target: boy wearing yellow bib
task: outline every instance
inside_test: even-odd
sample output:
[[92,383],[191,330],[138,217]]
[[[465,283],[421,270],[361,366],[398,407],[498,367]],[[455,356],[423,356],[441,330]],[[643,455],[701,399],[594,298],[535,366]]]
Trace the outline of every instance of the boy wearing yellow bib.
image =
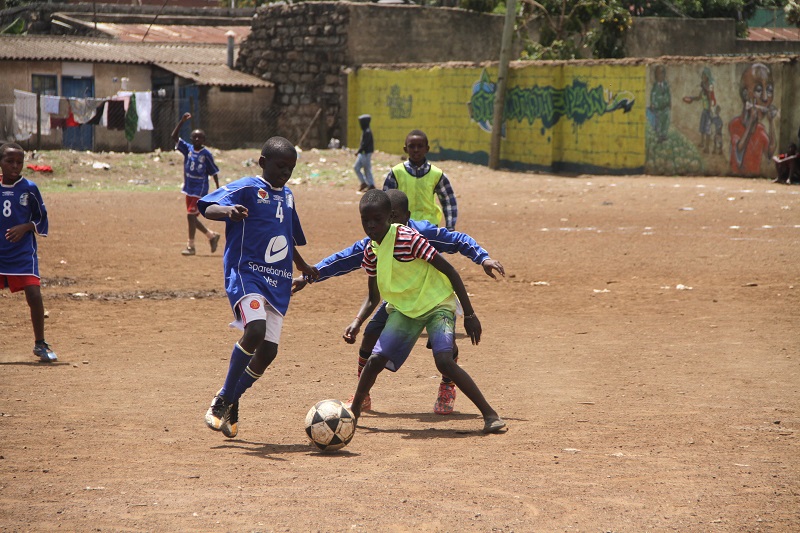
[[[406,137],[404,151],[408,156],[408,160],[393,167],[388,174],[384,182],[383,190],[398,189],[408,195],[411,218],[415,220],[425,220],[437,226],[441,226],[444,217],[444,228],[454,232],[458,214],[456,199],[449,180],[442,170],[428,162],[426,158],[429,148],[427,135],[419,130],[412,130]],[[441,206],[436,203],[437,197]]]
[[442,374],[447,375],[478,408],[484,419],[483,433],[495,433],[507,426],[486,400],[478,387],[466,371],[457,365],[453,358],[454,322],[457,296],[465,313],[465,329],[473,344],[478,345],[481,335],[481,325],[473,309],[462,280],[455,269],[439,254],[421,234],[406,226],[391,223],[392,211],[390,200],[384,191],[370,190],[365,193],[359,205],[363,229],[372,242],[364,251],[363,267],[369,275],[369,293],[357,315],[357,319],[346,328],[344,336],[354,340],[359,331],[361,322],[371,314],[383,298],[388,302],[386,324],[361,374],[352,403],[352,410],[357,420],[360,416],[362,403],[369,393],[378,375],[385,368],[396,372],[406,360],[423,329],[427,330],[437,368]]

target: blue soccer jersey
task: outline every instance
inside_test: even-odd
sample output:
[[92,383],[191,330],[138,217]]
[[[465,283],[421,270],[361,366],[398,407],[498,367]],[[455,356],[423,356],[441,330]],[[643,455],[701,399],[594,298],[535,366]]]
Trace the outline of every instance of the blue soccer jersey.
[[213,156],[209,150],[204,147],[199,150],[195,150],[191,144],[179,138],[176,149],[184,155],[184,183],[182,191],[185,195],[199,198],[205,196],[209,191],[209,185],[208,178],[219,173],[219,170],[214,161]]
[[233,206],[238,204],[248,208],[248,217],[241,221],[226,220],[226,239],[223,263],[226,290],[231,306],[235,306],[241,298],[248,294],[261,294],[282,315],[286,314],[291,293],[293,266],[293,246],[303,246],[306,242],[295,207],[293,194],[287,186],[276,190],[260,177],[245,177],[219,188],[198,201],[198,209],[204,215],[209,205]]
[[[0,274],[7,275],[31,275],[39,277],[39,263],[37,255],[37,248],[36,235],[46,236],[48,231],[48,220],[46,208],[40,192],[34,182],[21,177],[12,185],[0,184]],[[12,243],[5,238],[6,231],[12,227],[30,222],[35,225],[35,231],[27,232],[19,242]]]
[[[489,257],[489,253],[467,234],[449,230],[434,225],[427,221],[409,220],[407,225],[424,236],[437,251],[450,254],[460,253],[480,266]],[[343,275],[361,268],[365,248],[369,245],[370,239],[366,237],[343,250],[327,257],[315,265],[319,272],[318,282],[336,276]]]

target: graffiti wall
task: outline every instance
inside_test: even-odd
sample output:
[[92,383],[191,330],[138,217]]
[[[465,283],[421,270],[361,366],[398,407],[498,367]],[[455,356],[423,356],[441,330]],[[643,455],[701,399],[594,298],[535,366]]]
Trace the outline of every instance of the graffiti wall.
[[[505,105],[500,159],[502,168],[577,173],[629,174],[748,175],[774,176],[774,166],[771,159],[783,139],[787,143],[795,120],[800,120],[800,109],[784,95],[783,78],[797,75],[796,66],[787,61],[764,63],[717,59],[704,61],[600,62],[516,63],[510,70]],[[414,128],[426,131],[431,145],[430,158],[488,164],[497,76],[496,67],[445,65],[431,67],[359,69],[348,75],[348,138],[352,146],[361,137],[357,116],[371,114],[377,150],[401,154],[406,134]],[[792,109],[782,115],[781,106]]]

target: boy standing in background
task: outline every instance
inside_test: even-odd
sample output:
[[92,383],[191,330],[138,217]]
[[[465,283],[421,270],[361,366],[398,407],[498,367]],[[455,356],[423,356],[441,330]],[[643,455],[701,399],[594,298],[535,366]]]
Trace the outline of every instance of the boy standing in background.
[[[393,167],[385,179],[383,190],[398,189],[407,195],[412,220],[426,220],[436,226],[441,226],[442,217],[444,217],[444,228],[454,232],[457,219],[457,202],[449,180],[442,170],[428,162],[426,158],[429,148],[428,136],[420,130],[412,130],[406,137],[404,151],[408,156],[408,160]],[[442,207],[436,204],[437,196]]]
[[374,140],[372,132],[370,128],[371,116],[366,114],[357,117],[362,130],[362,134],[355,164],[354,169],[360,183],[359,192],[375,188],[371,165],[371,158],[374,151]]
[[188,241],[187,246],[181,253],[186,256],[195,255],[195,237],[197,228],[209,239],[211,254],[216,251],[221,234],[212,231],[204,226],[198,219],[197,201],[209,192],[208,176],[213,176],[216,188],[219,188],[218,169],[211,153],[204,145],[206,137],[204,131],[197,129],[192,132],[190,138],[191,144],[178,137],[182,125],[192,117],[191,113],[185,113],[176,126],[172,133],[172,138],[176,145],[176,149],[184,155],[184,183],[182,191],[186,196],[186,202],[188,226]]

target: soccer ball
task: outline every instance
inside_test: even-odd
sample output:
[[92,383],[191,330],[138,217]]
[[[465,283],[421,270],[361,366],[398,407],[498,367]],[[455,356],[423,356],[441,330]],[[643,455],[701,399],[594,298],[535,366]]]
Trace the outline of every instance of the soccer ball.
[[356,427],[355,419],[352,411],[339,400],[333,399],[326,399],[317,403],[309,410],[305,420],[305,430],[312,444],[317,448],[323,451],[331,451],[340,449],[347,445],[353,438]]

